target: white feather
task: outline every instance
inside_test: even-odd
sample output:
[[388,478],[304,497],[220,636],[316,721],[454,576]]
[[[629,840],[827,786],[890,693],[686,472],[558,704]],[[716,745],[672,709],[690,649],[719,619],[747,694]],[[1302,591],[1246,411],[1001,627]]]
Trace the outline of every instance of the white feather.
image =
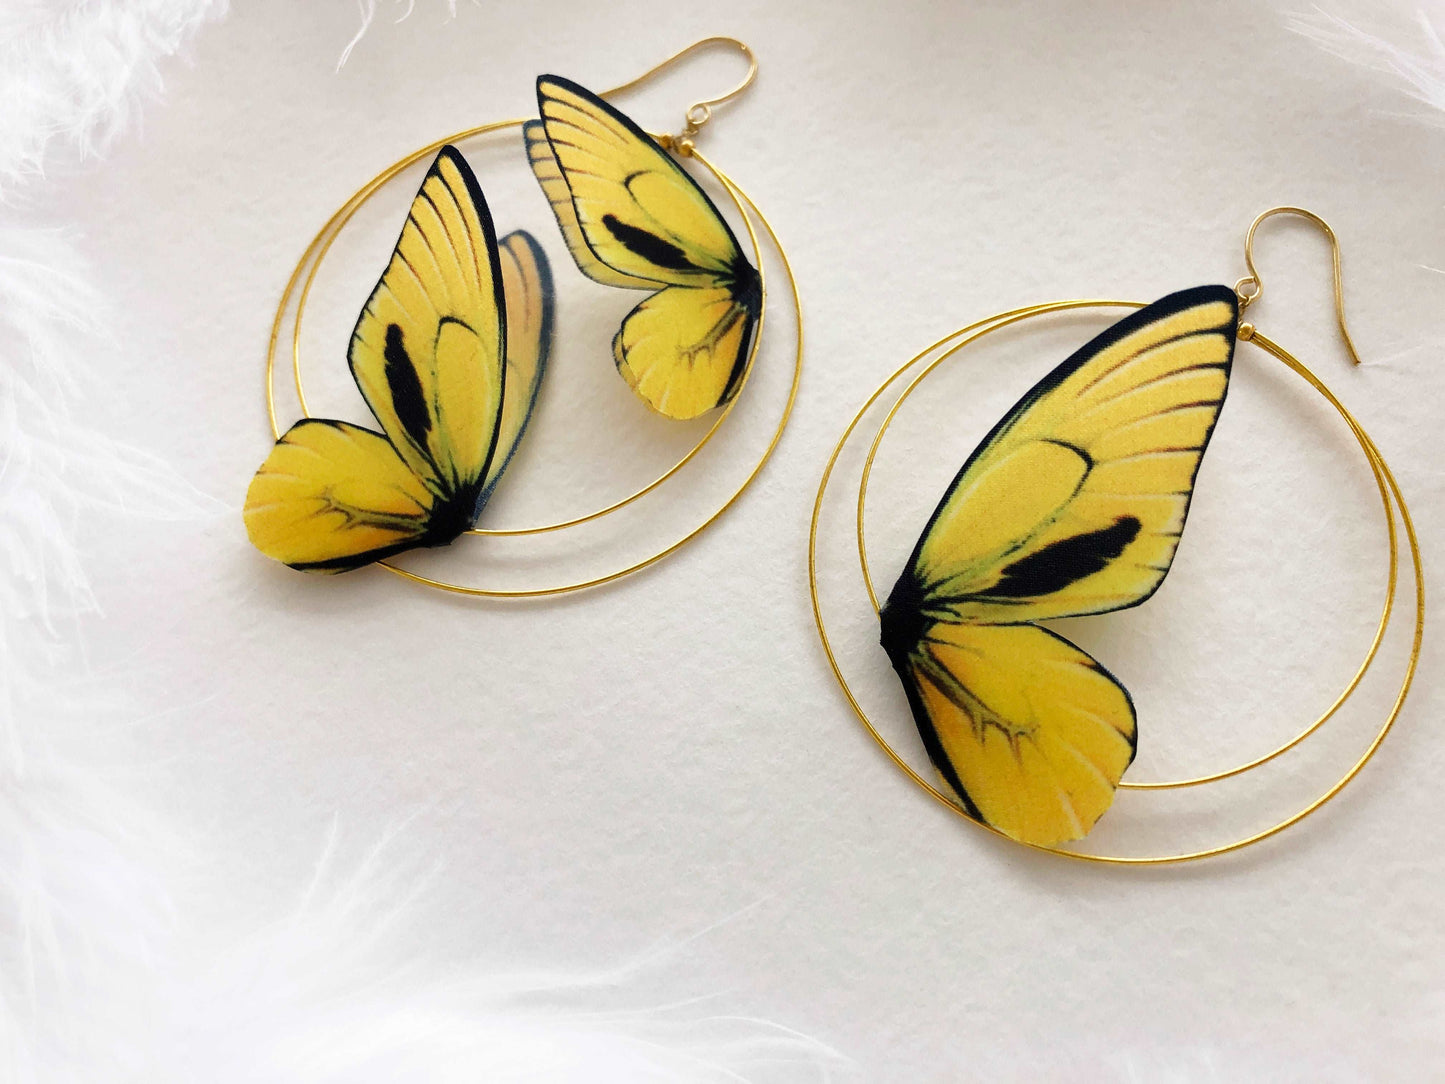
[[848,1064],[827,1046],[774,1024],[713,1013],[702,1000],[660,1007],[646,1002],[636,990],[665,968],[686,966],[688,942],[664,945],[626,966],[599,973],[491,972],[473,967],[440,979],[436,960],[417,960],[403,943],[418,926],[426,873],[399,857],[395,840],[384,840],[346,877],[336,875],[334,830],[312,883],[294,913],[236,943],[220,956],[202,953],[191,981],[175,985],[172,1003],[145,1045],[160,1058],[139,1068],[141,1079],[239,1084],[258,1080],[337,1084],[381,1084],[402,1079],[447,1084],[477,1081],[793,1081],[825,1078]]
[[159,91],[161,82],[157,61],[176,52],[203,21],[224,12],[227,0],[150,0],[71,2],[48,0],[8,0],[0,15],[0,112],[0,181],[12,181],[23,174],[39,172],[48,147],[56,140],[84,156],[96,153],[128,125],[142,96]]
[[[344,66],[356,46],[368,32],[376,17],[381,0],[357,0],[361,20],[358,30],[342,51],[336,66],[337,72]],[[394,5],[405,8],[394,21],[399,23],[410,17],[415,10],[416,0],[393,0]],[[445,0],[449,18],[456,18],[458,0]],[[478,0],[471,0],[475,5]]]
[[[1434,0],[1423,5],[1400,3],[1376,3],[1350,17],[1317,6],[1312,13],[1291,16],[1290,26],[1331,53],[1366,69],[1382,73],[1418,101],[1445,112],[1445,48],[1440,29],[1445,23],[1445,2]],[[1445,123],[1445,117],[1438,117],[1435,123]]]
[[[164,826],[107,767],[106,723],[116,718],[117,699],[87,679],[77,629],[96,608],[78,544],[86,520],[118,511],[176,519],[206,513],[209,505],[158,458],[99,433],[76,417],[81,400],[104,389],[89,359],[105,356],[105,303],[87,284],[81,259],[62,235],[17,221],[13,211],[0,225],[0,1062],[13,1080],[84,1079],[99,1063],[88,1054],[115,1046],[90,1027],[116,980],[152,955],[168,922],[166,898],[154,866],[167,838]],[[218,4],[189,0],[123,4],[11,3],[0,16],[0,185],[14,205],[58,154],[74,159],[97,153],[123,130],[141,96],[159,87],[158,64]]]

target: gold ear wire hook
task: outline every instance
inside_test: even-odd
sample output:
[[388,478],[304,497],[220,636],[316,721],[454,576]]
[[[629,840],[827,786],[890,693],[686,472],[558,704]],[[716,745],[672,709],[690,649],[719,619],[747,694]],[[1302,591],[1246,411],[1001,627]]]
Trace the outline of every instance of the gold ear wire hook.
[[723,104],[739,96],[753,83],[758,71],[758,63],[750,47],[740,40],[727,36],[713,36],[699,40],[679,51],[630,81],[604,92],[603,97],[608,98],[635,88],[666,69],[701,50],[716,45],[730,46],[741,52],[749,64],[746,74],[736,86],[722,95],[696,102],[689,106],[685,114],[685,126],[678,136],[665,135],[660,140],[664,146],[686,156],[691,155],[694,145],[693,140],[702,127],[711,119],[713,107]]
[[[1277,206],[1258,215],[1248,229],[1245,241],[1245,262],[1249,273],[1238,281],[1234,287],[1239,303],[1241,313],[1262,295],[1262,282],[1254,262],[1253,245],[1256,231],[1264,221],[1275,215],[1290,214],[1302,217],[1320,228],[1330,242],[1332,254],[1334,297],[1337,323],[1348,352],[1355,366],[1362,363],[1346,324],[1342,282],[1341,248],[1335,232],[1320,216],[1308,210],[1293,206]],[[1252,337],[1254,330],[1252,325],[1244,323],[1240,325],[1240,338],[1245,339]]]

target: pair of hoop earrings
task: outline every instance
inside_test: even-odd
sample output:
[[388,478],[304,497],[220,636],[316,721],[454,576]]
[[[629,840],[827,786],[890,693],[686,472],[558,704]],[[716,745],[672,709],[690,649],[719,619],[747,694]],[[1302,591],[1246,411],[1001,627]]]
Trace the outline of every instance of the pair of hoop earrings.
[[[1360,772],[1399,715],[1418,661],[1425,612],[1419,547],[1405,501],[1377,446],[1325,384],[1291,354],[1240,317],[1263,291],[1252,253],[1256,229],[1274,214],[1297,214],[1323,229],[1332,245],[1338,326],[1354,362],[1359,362],[1344,320],[1339,244],[1328,224],[1304,208],[1275,207],[1256,218],[1245,239],[1246,276],[1235,285],[1189,288],[1152,303],[1083,299],[1029,305],[973,322],[924,349],[889,376],[854,415],[827,460],[815,499],[809,545],[809,585],[819,640],[845,696],[863,726],[910,779],[957,814],[1031,848],[1098,862],[1139,865],[1209,858],[1277,835],[1323,806]],[[601,97],[554,75],[537,79],[539,118],[482,125],[421,148],[369,181],[325,224],[296,267],[278,308],[267,357],[267,406],[277,444],[251,484],[244,516],[260,550],[299,569],[340,572],[374,562],[427,587],[494,597],[551,595],[611,582],[667,557],[718,520],[760,472],[780,439],[797,392],[803,354],[798,288],[777,237],[750,197],[697,150],[695,138],[716,107],[746,90],[758,70],[750,49],[731,38],[706,38]],[[1252,343],[1299,375],[1341,416],[1367,459],[1385,510],[1390,565],[1383,612],[1365,659],[1331,707],[1290,741],[1239,766],[1185,779],[1139,783],[1123,780],[1138,746],[1131,695],[1099,662],[1040,622],[1125,609],[1149,599],[1169,572],[1189,511],[1196,476],[1228,389],[1236,342]],[[578,271],[602,284],[648,291],[612,339],[614,366],[653,414],[682,421],[717,412],[711,427],[678,463],[633,494],[586,515],[533,528],[479,529],[474,525],[524,436],[542,385],[556,319],[551,275],[543,248],[522,230],[498,239],[480,186],[453,143],[515,129]],[[391,562],[396,554],[473,534],[526,535],[570,529],[622,510],[674,477],[716,433],[748,381],[763,332],[766,295],[761,230],[787,273],[797,327],[792,379],[776,430],[746,479],[713,513],[666,548],[601,576],[514,591],[424,577]],[[869,566],[864,527],[869,477],[886,432],[915,389],[962,349],[997,331],[1046,314],[1110,307],[1135,310],[1083,346],[1035,385],[987,435],[950,483],[887,598],[880,603]],[[1154,856],[1114,856],[1071,849],[1111,806],[1117,789],[1162,790],[1206,785],[1245,774],[1294,750],[1343,707],[1374,663],[1393,613],[1399,566],[1397,519],[1407,541],[1415,584],[1414,633],[1399,690],[1369,746],[1342,777],[1306,806],[1273,825],[1221,845]],[[382,431],[307,417],[282,434],[276,420],[273,367],[286,315],[296,297],[291,349],[297,397],[307,415],[299,361],[300,317],[321,260],[355,212],[393,177],[435,153],[389,264],[358,319],[348,354],[352,374]],[[863,460],[856,500],[857,561],[880,625],[880,644],[899,679],[939,785],[931,783],[880,733],[846,677],[824,621],[817,562],[821,514],[838,462],[862,424],[911,373],[886,410]],[[730,93],[692,105],[679,136],[650,136],[606,101],[705,46],[738,48],[750,67]],[[681,163],[691,158],[730,199],[750,241],[751,261],[718,208]]]

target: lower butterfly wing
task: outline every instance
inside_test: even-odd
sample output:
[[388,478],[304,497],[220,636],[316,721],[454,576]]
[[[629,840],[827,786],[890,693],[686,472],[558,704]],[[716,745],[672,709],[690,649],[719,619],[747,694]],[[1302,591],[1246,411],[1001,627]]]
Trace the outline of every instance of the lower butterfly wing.
[[1032,626],[985,626],[938,623],[910,648],[894,655],[893,662],[903,681],[928,755],[948,787],[968,814],[1019,841],[1048,847],[1083,837],[1111,804],[1117,785],[1135,753],[1135,712],[1126,690],[1087,654],[1054,633]]
[[722,287],[668,287],[638,305],[623,323],[612,344],[619,372],[652,409],[672,419],[692,419],[728,401],[737,390],[746,367],[760,306],[750,299],[738,300],[733,291]]
[[1130,315],[1080,350],[1027,394],[994,430],[959,472],[926,528],[895,591],[900,606],[970,622],[1011,623],[1106,611],[1136,604],[1156,590],[1171,564],[1188,509],[1195,476],[1227,390],[1238,317],[1234,292],[1220,285],[1180,292]]
[[351,338],[349,360],[356,382],[389,439],[412,470],[448,494],[475,502],[494,451],[503,399],[505,338],[502,274],[496,236],[483,195],[467,163],[454,148],[444,146],[425,177],[386,270],[362,312]]
[[296,424],[279,439],[249,486],[244,507],[244,519],[251,542],[268,556],[300,570],[335,572],[346,571],[426,542],[435,498],[384,436],[349,423],[307,419]]
[[518,230],[503,238],[500,244],[502,279],[506,305],[506,378],[496,446],[482,490],[482,502],[488,498],[513,457],[531,419],[550,352],[554,318],[554,300],[551,274],[545,254],[530,233]]
[[[573,218],[591,255],[620,275],[661,284],[698,284],[719,276],[732,276],[742,257],[735,235],[707,195],[683,168],[642,129],[599,97],[568,79],[543,75],[536,82],[541,121],[558,168],[571,196],[573,212],[558,214],[565,233]],[[545,192],[550,182],[541,172],[537,176]],[[546,171],[546,158],[533,157],[534,171],[540,161]]]
[[522,126],[530,166],[552,209],[565,242],[579,270],[588,277],[602,284],[617,287],[655,290],[659,284],[656,280],[625,274],[612,268],[598,258],[587,243],[573,201],[571,191],[563,175],[542,121],[533,119]]

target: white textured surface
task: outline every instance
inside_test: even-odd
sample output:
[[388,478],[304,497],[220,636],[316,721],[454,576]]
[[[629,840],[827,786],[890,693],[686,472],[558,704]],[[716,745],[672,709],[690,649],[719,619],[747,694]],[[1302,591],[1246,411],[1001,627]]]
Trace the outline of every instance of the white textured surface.
[[[333,63],[356,29],[351,8],[270,1],[240,6],[169,74],[168,100],[101,170],[50,186],[43,211],[75,228],[122,315],[107,427],[177,461],[194,484],[236,506],[266,447],[259,372],[272,306],[306,239],[357,184],[424,139],[529,109],[532,77],[551,70],[599,87],[622,81],[693,38],[724,31],[750,41],[764,69],[752,94],[717,117],[702,147],[756,197],[787,243],[803,288],[810,348],[799,410],[772,467],[722,525],[661,567],[611,588],[549,604],[482,605],[425,592],[377,571],[318,581],[270,565],[247,546],[238,513],[199,531],[133,527],[92,540],[102,620],[90,631],[95,666],[126,681],[147,723],[134,736],[165,809],[215,843],[212,873],[247,907],[290,905],[334,819],[356,850],[399,821],[419,867],[441,866],[407,936],[419,959],[506,968],[601,968],[727,919],[688,948],[689,973],[656,980],[655,1000],[719,992],[711,1008],[772,1018],[833,1044],[875,1079],[1026,1078],[1045,1068],[1082,1079],[1392,1077],[1441,1057],[1442,748],[1436,636],[1396,735],[1342,800],[1303,827],[1242,856],[1192,868],[1130,873],[1087,868],[997,845],[912,791],[852,722],[813,636],[803,568],[808,509],[826,451],[855,406],[890,368],[942,332],[991,311],[1058,296],[1157,294],[1241,275],[1241,232],[1264,206],[1296,201],[1330,218],[1344,242],[1353,328],[1368,367],[1348,372],[1329,320],[1325,245],[1284,223],[1259,241],[1267,298],[1250,316],[1319,369],[1374,432],[1417,512],[1428,561],[1439,567],[1445,273],[1445,133],[1402,117],[1412,106],[1285,29],[1278,12],[1256,5],[870,5],[741,3],[727,12],[660,4],[460,6],[454,22],[428,4],[394,27],[383,10],[338,75]],[[1244,355],[1174,574],[1148,607],[1075,629],[1133,689],[1141,707],[1141,772],[1212,764],[1292,728],[1341,683],[1368,638],[1382,555],[1367,474],[1314,403],[1251,353]],[[946,455],[910,480],[899,454],[880,462],[876,561],[887,582],[938,490],[987,423],[1068,347],[1058,329],[991,366],[982,356],[940,381],[914,432],[959,431],[913,444]],[[379,212],[371,245],[319,286],[311,358],[319,398],[346,394],[339,343],[395,228]],[[560,274],[564,359],[596,353],[599,395],[612,395],[605,348],[621,302],[582,283],[547,235]],[[1368,714],[1345,723],[1258,807],[1248,787],[1222,819],[1183,822],[1177,840],[1286,807],[1361,743]],[[630,97],[625,107],[654,129],[733,74],[720,57]],[[580,425],[573,460],[535,463],[558,503],[513,494],[517,518],[559,507],[612,466]],[[482,176],[500,222],[545,223],[515,162]],[[831,590],[859,672],[884,677],[850,579]],[[903,707],[885,680],[866,681],[883,713]],[[786,365],[786,337],[772,335],[764,364]]]

